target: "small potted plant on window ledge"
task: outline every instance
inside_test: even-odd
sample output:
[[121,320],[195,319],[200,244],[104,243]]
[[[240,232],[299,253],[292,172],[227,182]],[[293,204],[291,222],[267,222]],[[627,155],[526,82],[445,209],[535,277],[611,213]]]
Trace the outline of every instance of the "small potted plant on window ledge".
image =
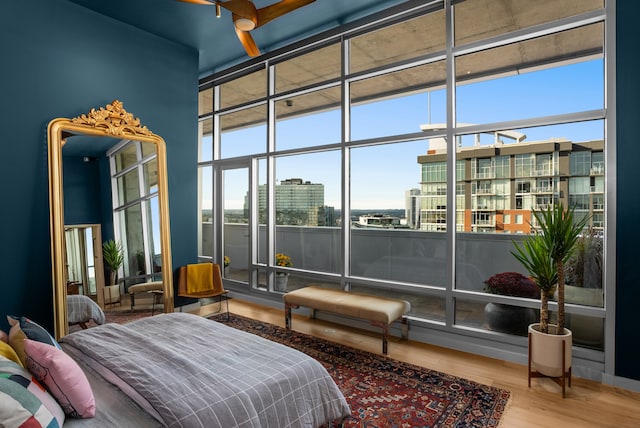
[[[527,334],[527,327],[536,321],[536,313],[535,309],[499,303],[490,302],[485,305],[484,313],[487,324],[490,330],[524,336]],[[528,298],[540,299],[540,291],[533,280],[517,272],[502,272],[492,276],[484,282],[486,286],[485,291],[492,294]]]
[[223,258],[223,267],[225,276],[228,275],[228,271],[230,263],[230,257],[226,255]]
[[[282,292],[286,291],[288,280],[288,272],[276,272],[275,290]],[[282,253],[276,253],[276,266],[285,267],[289,267],[294,266],[290,257]]]

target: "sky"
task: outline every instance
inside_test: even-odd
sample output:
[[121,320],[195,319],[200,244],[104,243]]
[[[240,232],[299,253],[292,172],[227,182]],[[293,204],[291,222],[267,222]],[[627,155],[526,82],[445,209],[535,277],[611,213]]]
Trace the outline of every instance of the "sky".
[[[459,86],[456,90],[457,123],[483,124],[600,109],[604,108],[604,63],[602,58],[564,66]],[[351,192],[352,209],[404,209],[404,195],[406,190],[419,187],[421,176],[417,157],[426,153],[429,143],[427,139],[421,141],[352,149]],[[418,132],[422,124],[446,122],[446,102],[444,89],[352,107],[352,141],[363,139]],[[281,157],[276,160],[276,176],[278,181],[290,178],[301,178],[306,181],[325,184],[325,204],[340,209],[340,152],[330,152]],[[340,142],[340,111],[331,111],[303,117],[279,121],[276,130],[277,148],[281,150]],[[525,142],[565,137],[573,142],[604,138],[604,125],[602,121],[596,121],[516,130],[526,135]],[[266,143],[266,126],[260,126],[224,134],[222,138],[223,158],[261,152]],[[227,199],[227,208],[242,208],[243,198],[238,196],[247,188],[243,185],[236,195]],[[481,144],[493,144],[493,134],[481,135]],[[473,135],[462,139],[462,146],[473,144]],[[210,208],[210,203],[204,202],[205,208]]]

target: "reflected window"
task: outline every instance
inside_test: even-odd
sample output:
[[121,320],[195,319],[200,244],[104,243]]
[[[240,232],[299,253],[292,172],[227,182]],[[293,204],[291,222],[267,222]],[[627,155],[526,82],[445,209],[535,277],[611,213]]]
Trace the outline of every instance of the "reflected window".
[[161,272],[160,224],[159,219],[158,188],[158,171],[155,144],[135,141],[124,141],[110,151],[112,181],[114,190],[114,237],[122,245],[125,255],[125,260],[123,264],[125,288],[130,285],[157,279],[153,274]]

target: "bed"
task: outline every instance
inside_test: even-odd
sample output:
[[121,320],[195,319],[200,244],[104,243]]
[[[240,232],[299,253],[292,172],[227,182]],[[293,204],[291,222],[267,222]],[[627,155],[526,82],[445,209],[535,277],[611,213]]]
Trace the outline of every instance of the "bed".
[[65,427],[135,426],[200,427],[319,427],[334,421],[340,421],[351,413],[343,395],[325,369],[314,359],[294,349],[195,315],[184,313],[168,313],[142,319],[126,324],[106,324],[67,335],[60,340],[61,347],[83,368],[90,382],[96,401],[96,417],[88,419],[66,418]]

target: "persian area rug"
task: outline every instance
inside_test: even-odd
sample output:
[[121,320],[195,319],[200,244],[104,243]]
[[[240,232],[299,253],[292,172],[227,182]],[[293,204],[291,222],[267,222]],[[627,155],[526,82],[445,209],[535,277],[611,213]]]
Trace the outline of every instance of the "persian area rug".
[[[138,319],[147,317],[152,316],[152,309],[146,310],[137,310],[133,311],[129,310],[123,311],[105,311],[105,323],[113,323],[124,324]],[[161,311],[156,310],[155,313],[156,314],[162,313],[162,309]]]
[[225,314],[218,314],[208,318],[286,345],[305,353],[319,361],[327,370],[342,391],[351,408],[351,416],[344,421],[344,427],[390,428],[443,427],[497,427],[511,395],[508,391],[478,383],[339,344],[274,325],[231,314],[229,322]]

